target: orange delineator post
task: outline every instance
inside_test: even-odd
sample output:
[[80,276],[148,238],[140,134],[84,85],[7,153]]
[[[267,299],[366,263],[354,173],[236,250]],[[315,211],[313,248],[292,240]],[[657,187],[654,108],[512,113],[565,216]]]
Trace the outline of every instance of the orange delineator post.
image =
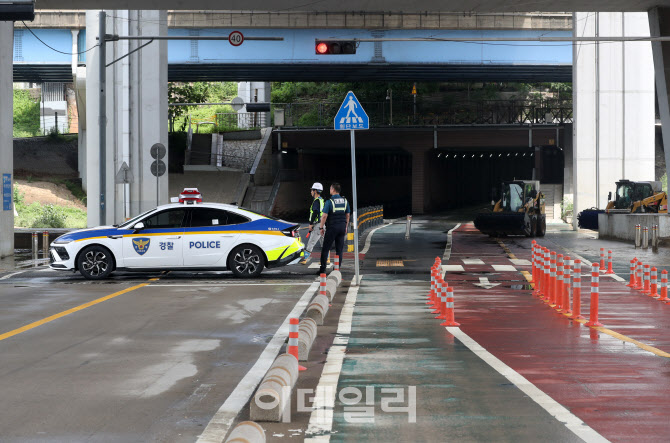
[[439,287],[438,297],[440,302],[439,307],[439,314],[434,318],[445,320],[447,319],[446,306],[446,297],[448,285],[445,281],[441,279],[438,283]]
[[613,254],[611,250],[608,250],[608,258],[607,269],[606,274],[614,274],[613,267]]
[[552,251],[550,254],[551,259],[550,260],[550,268],[549,287],[548,296],[546,300],[550,305],[554,304],[555,294],[556,270],[556,253]]
[[428,294],[428,301],[425,303],[428,305],[433,304],[434,300],[434,296],[436,291],[436,285],[437,279],[439,275],[437,270],[434,266],[431,270],[431,288]]
[[649,296],[655,298],[659,296],[657,290],[658,286],[657,281],[658,283],[657,268],[652,266],[651,271],[651,277],[650,292]]
[[565,257],[564,276],[563,275],[564,280],[563,299],[562,306],[562,310],[564,314],[570,316],[572,312],[570,306],[570,284],[572,276],[572,261],[570,257]]
[[636,284],[634,288],[635,289],[639,289],[637,290],[643,289],[643,264],[641,260],[638,260],[636,265]]
[[605,264],[605,255],[604,248],[600,248],[600,268],[599,266],[600,271],[606,271]]
[[555,297],[553,305],[558,312],[561,312],[561,308],[563,299],[563,288],[564,290],[563,275],[564,263],[562,254],[557,254],[557,264],[555,292]]
[[668,272],[664,269],[661,273],[661,285],[660,296],[659,300],[662,301],[666,302],[668,299],[667,294]]
[[544,248],[543,255],[543,271],[544,269],[542,288],[542,299],[545,300],[549,297],[550,265],[550,252],[548,248]]
[[338,255],[335,255],[334,269],[335,271],[339,271],[340,269],[340,259]]
[[543,265],[544,258],[544,253],[541,247],[537,244],[536,250],[536,254],[535,261],[536,259],[535,268],[536,276],[534,279],[535,283],[534,290],[532,295],[538,298],[541,294],[542,290],[543,274],[544,270]]
[[573,305],[571,318],[576,319],[581,319],[585,318],[581,314],[581,261],[577,259],[574,262],[573,287]]
[[635,287],[636,283],[635,273],[636,267],[637,258],[635,258],[629,262],[631,263],[630,267],[630,278],[629,282],[628,287]]
[[447,315],[447,319],[440,326],[460,326],[460,324],[455,321],[454,304],[453,288],[447,288],[447,293],[445,305]]
[[598,321],[599,303],[599,271],[597,262],[592,264],[591,279],[591,292],[590,309],[590,313],[589,322],[585,324],[591,327],[604,326]]
[[650,284],[650,265],[646,264],[644,266],[644,281],[643,294],[649,294],[651,293]]
[[442,309],[443,299],[443,293],[448,285],[440,275],[436,283],[435,300],[436,303],[430,308],[433,309],[430,314],[440,314]]
[[[288,349],[288,354],[293,355],[299,361],[299,318],[290,318],[289,330]],[[298,366],[299,371],[303,371],[307,369],[307,368],[299,364]]]

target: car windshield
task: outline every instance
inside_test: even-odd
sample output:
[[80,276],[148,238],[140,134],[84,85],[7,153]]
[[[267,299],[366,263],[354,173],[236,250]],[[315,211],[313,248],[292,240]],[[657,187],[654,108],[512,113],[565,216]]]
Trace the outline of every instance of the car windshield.
[[625,209],[629,208],[632,204],[633,190],[633,186],[630,184],[623,184],[618,186],[616,194],[616,198],[615,205],[616,209]]
[[510,183],[509,187],[505,187],[503,194],[502,205],[504,210],[513,212],[517,212],[523,205],[523,188],[518,184]]
[[150,210],[145,212],[119,225],[119,228],[125,228],[131,226],[135,223],[140,219],[144,217],[150,213],[156,210],[157,209],[152,209]]

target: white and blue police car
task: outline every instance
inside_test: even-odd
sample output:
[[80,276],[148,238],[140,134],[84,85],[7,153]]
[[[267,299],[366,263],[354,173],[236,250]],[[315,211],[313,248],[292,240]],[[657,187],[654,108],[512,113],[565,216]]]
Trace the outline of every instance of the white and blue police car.
[[265,268],[282,266],[290,263],[302,255],[304,248],[299,235],[299,225],[261,215],[233,205],[212,203],[202,203],[202,197],[196,189],[186,188],[175,203],[160,206],[131,219],[120,225],[98,227],[70,232],[57,238],[50,246],[51,268],[57,270],[78,270],[85,278],[94,280],[107,278],[114,270],[146,271],[163,270],[200,271],[229,270],[239,277],[258,277]]

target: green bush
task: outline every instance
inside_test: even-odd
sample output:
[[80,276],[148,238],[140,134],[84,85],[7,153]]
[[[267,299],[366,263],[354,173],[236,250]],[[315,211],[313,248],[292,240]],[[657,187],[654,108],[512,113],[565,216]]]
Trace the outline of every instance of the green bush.
[[23,205],[24,203],[24,199],[23,195],[19,190],[18,186],[14,184],[13,195],[13,199],[15,206]]
[[58,207],[49,204],[42,207],[39,215],[33,220],[31,228],[64,228],[66,224],[66,217]]

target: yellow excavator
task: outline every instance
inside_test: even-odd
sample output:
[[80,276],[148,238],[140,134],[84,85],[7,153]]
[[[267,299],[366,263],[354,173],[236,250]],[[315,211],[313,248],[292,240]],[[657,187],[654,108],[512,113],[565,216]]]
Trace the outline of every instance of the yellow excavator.
[[523,235],[530,237],[543,237],[546,232],[546,220],[544,196],[539,190],[539,181],[533,180],[515,180],[502,183],[502,191],[498,201],[493,201],[493,210],[479,213],[474,220],[475,227],[481,232],[490,236]]
[[668,207],[667,194],[662,189],[662,185],[660,181],[642,181],[636,182],[628,180],[621,180],[616,183],[616,194],[613,201],[611,191],[608,196],[608,204],[606,210],[607,213],[668,213]]

